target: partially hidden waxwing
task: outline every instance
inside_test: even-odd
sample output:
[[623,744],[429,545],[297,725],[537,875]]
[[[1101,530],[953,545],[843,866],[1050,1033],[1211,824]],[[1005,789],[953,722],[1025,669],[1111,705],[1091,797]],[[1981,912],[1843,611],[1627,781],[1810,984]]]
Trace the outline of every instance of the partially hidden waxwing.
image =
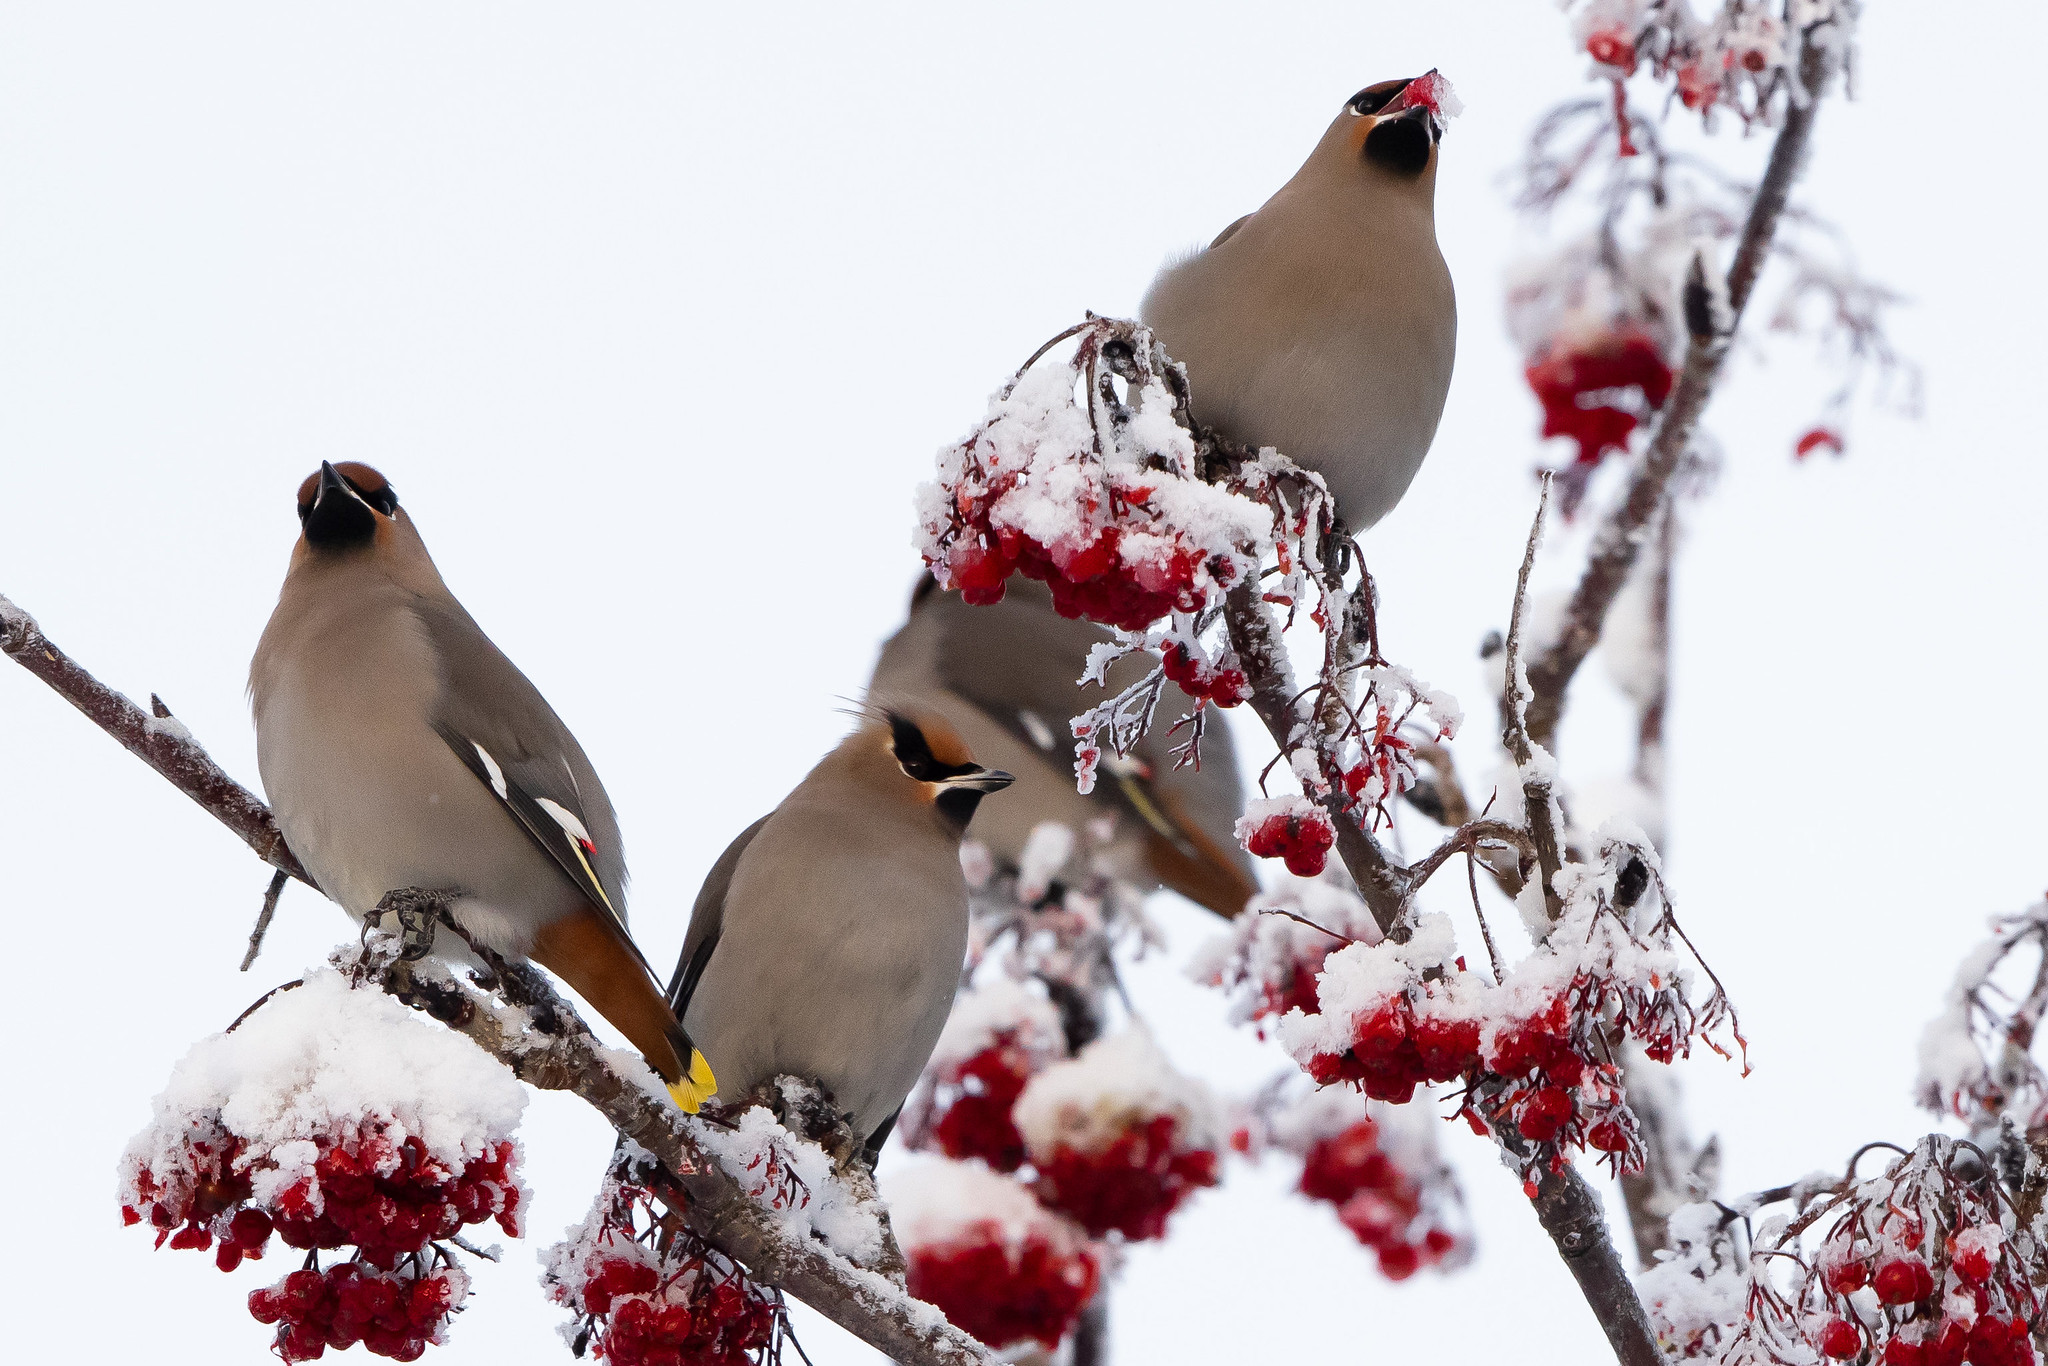
[[721,1103],[739,1103],[757,1085],[785,1073],[823,1083],[858,1135],[877,1148],[933,1050],[951,1008],[966,954],[968,894],[960,864],[959,843],[983,796],[1010,785],[1011,775],[983,766],[942,719],[913,710],[875,714],[821,760],[775,810],[742,832],[715,863],[700,892],[668,999],[717,1073]]
[[1229,730],[1212,714],[1200,747],[1201,766],[1176,768],[1172,748],[1185,740],[1166,731],[1196,706],[1177,686],[1166,684],[1152,732],[1124,759],[1105,752],[1092,795],[1076,792],[1069,718],[1139,680],[1148,663],[1134,656],[1111,668],[1108,691],[1076,686],[1090,649],[1107,638],[1099,628],[1058,615],[1044,586],[1018,576],[997,604],[972,607],[925,575],[913,593],[908,621],[884,645],[869,687],[870,696],[917,704],[942,716],[957,729],[976,755],[1016,775],[1015,787],[977,821],[974,834],[996,858],[1014,868],[1033,829],[1054,820],[1076,829],[1105,814],[1117,815],[1117,834],[1109,849],[1112,872],[1145,888],[1165,886],[1224,916],[1236,916],[1257,889],[1251,863],[1232,833],[1244,799]]
[[389,482],[370,467],[351,462],[323,465],[299,490],[301,531],[277,605],[252,659],[250,678],[261,776],[283,837],[322,891],[359,919],[369,916],[390,891],[414,888],[451,895],[450,911],[464,930],[499,952],[529,957],[561,978],[640,1049],[682,1109],[694,1111],[716,1084],[630,937],[625,920],[625,867],[619,829],[607,795],[583,750],[532,684],[489,639],[447,588]]
[[1434,439],[1452,374],[1456,325],[1453,284],[1436,242],[1433,203],[1441,128],[1432,109],[1402,105],[1408,80],[1372,85],[1346,103],[1298,172],[1258,210],[1232,224],[1205,249],[1164,266],[1141,303],[1140,315],[1172,357],[1187,367],[1195,418],[1250,448],[1270,446],[1325,477],[1345,529],[1359,534],[1380,520],[1403,496]]

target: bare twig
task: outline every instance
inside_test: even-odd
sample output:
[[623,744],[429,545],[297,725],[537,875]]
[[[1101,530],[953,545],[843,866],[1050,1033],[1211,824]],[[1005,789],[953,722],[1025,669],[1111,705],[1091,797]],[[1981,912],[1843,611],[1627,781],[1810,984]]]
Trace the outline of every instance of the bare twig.
[[1570,600],[1559,637],[1527,667],[1532,690],[1526,721],[1534,742],[1553,749],[1565,691],[1578,668],[1598,642],[1607,612],[1632,569],[1651,521],[1668,500],[1670,486],[1717,385],[1734,336],[1785,211],[1792,184],[1803,167],[1827,70],[1826,53],[1802,39],[1800,78],[1807,98],[1790,101],[1741,233],[1727,280],[1726,329],[1692,334],[1678,381],[1661,413],[1659,424],[1624,498],[1594,535],[1588,563]]
[[240,965],[239,971],[248,972],[258,956],[265,936],[273,918],[288,875],[282,868],[273,875],[264,896],[258,918],[249,936],[247,949]]
[[[692,1121],[638,1080],[619,1074],[575,1011],[534,967],[504,961],[472,944],[491,970],[491,991],[459,979],[435,962],[379,961],[379,983],[386,991],[470,1038],[533,1087],[573,1092],[604,1115],[618,1131],[659,1158],[688,1197],[689,1222],[762,1282],[797,1298],[899,1363],[915,1366],[997,1366],[998,1359],[973,1338],[916,1306],[888,1274],[902,1263],[895,1249],[873,1268],[859,1267],[816,1243],[793,1237],[748,1197],[742,1184],[697,1144]],[[150,717],[55,648],[27,614],[0,597],[0,647],[234,831],[271,866],[310,883],[264,804],[220,769],[181,727]]]

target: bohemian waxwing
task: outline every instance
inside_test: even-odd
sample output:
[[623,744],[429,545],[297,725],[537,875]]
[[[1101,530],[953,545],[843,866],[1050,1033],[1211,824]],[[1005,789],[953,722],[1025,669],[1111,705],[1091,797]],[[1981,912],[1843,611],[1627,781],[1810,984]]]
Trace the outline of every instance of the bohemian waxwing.
[[873,716],[821,760],[775,810],[744,830],[715,862],[698,896],[668,999],[718,1074],[720,1100],[736,1103],[762,1082],[786,1073],[822,1082],[857,1134],[876,1148],[932,1052],[953,1002],[967,950],[968,892],[959,861],[960,840],[982,797],[1010,785],[1011,775],[982,766],[945,722],[928,713],[900,709]]
[[1367,87],[1346,103],[1299,171],[1257,211],[1232,223],[1205,249],[1163,267],[1141,304],[1141,318],[1188,373],[1194,416],[1245,446],[1270,446],[1325,477],[1345,529],[1360,534],[1391,510],[1409,486],[1435,435],[1452,373],[1456,325],[1453,286],[1435,238],[1433,201],[1441,128],[1432,110],[1397,100],[1410,83],[1399,79]]
[[502,654],[448,590],[386,478],[365,465],[324,464],[299,490],[300,536],[275,610],[250,666],[259,770],[284,838],[323,892],[359,919],[370,915],[389,891],[411,889],[454,894],[449,910],[468,933],[500,952],[527,956],[559,976],[640,1049],[683,1109],[694,1111],[716,1083],[668,1006],[625,926],[624,857],[612,805],[581,747],[528,679]]
[[944,716],[978,755],[1016,775],[1016,787],[977,821],[974,834],[998,860],[1015,867],[1032,830],[1049,820],[1077,828],[1112,811],[1120,817],[1109,855],[1116,874],[1143,887],[1165,886],[1226,917],[1238,914],[1257,889],[1251,863],[1232,834],[1243,796],[1228,726],[1211,723],[1202,741],[1201,767],[1176,768],[1167,726],[1195,708],[1190,698],[1169,682],[1158,705],[1156,728],[1127,759],[1105,753],[1094,793],[1084,798],[1075,788],[1069,718],[1136,681],[1147,665],[1134,657],[1112,668],[1108,692],[1076,685],[1090,648],[1107,638],[1099,628],[1057,615],[1045,587],[1019,577],[1010,582],[1000,603],[971,607],[926,575],[913,592],[908,621],[883,646],[869,689],[871,695],[916,704]]

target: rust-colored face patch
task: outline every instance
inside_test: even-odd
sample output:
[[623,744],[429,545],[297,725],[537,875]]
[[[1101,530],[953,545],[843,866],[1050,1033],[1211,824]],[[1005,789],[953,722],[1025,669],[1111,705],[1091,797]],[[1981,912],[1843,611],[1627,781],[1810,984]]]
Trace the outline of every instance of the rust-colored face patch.
[[948,723],[934,715],[922,715],[917,718],[917,723],[924,737],[931,756],[941,764],[950,767],[971,767],[976,762],[964,741]]

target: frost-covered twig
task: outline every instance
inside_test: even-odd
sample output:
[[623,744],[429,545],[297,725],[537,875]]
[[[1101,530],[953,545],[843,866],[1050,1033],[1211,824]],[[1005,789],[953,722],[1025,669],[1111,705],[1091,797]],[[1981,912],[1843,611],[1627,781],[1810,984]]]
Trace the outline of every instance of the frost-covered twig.
[[312,886],[312,881],[283,841],[267,807],[220,768],[174,717],[154,717],[83,669],[44,635],[34,618],[0,595],[0,650],[58,693],[103,730],[207,810],[243,840],[263,861]]
[[1528,730],[1535,743],[1551,748],[1562,711],[1564,693],[1577,669],[1599,641],[1606,614],[1628,578],[1654,517],[1667,501],[1671,483],[1693,441],[1700,418],[1714,392],[1741,319],[1786,208],[1790,190],[1805,161],[1823,86],[1830,72],[1828,52],[1802,35],[1798,65],[1806,99],[1790,101],[1744,225],[1726,281],[1725,309],[1687,307],[1691,320],[1712,319],[1718,326],[1692,332],[1683,367],[1649,447],[1633,475],[1625,498],[1596,532],[1589,557],[1555,641],[1527,666],[1533,693],[1528,706]]
[[1551,489],[1551,476],[1546,472],[1518,575],[1505,651],[1505,687],[1501,707],[1503,715],[1503,745],[1516,765],[1522,786],[1526,820],[1534,848],[1546,921],[1556,923],[1563,906],[1553,879],[1563,864],[1554,791],[1553,760],[1541,745],[1532,740],[1525,717],[1530,701],[1528,677],[1521,660],[1522,634],[1529,581],[1540,542]]
[[[777,1215],[764,1210],[698,1139],[702,1122],[687,1120],[647,1084],[619,1071],[572,1008],[532,966],[495,961],[482,984],[461,980],[437,964],[378,960],[379,983],[387,992],[465,1035],[534,1087],[572,1092],[601,1112],[618,1131],[660,1159],[687,1197],[691,1226],[745,1264],[754,1277],[793,1296],[898,1362],[929,1366],[996,1366],[997,1357],[930,1307],[913,1299],[884,1272],[901,1263],[892,1242],[874,1268],[857,1265],[806,1236],[794,1236]],[[0,647],[240,836],[266,863],[311,883],[286,845],[266,805],[220,769],[182,727],[152,718],[54,647],[25,612],[0,597]]]

